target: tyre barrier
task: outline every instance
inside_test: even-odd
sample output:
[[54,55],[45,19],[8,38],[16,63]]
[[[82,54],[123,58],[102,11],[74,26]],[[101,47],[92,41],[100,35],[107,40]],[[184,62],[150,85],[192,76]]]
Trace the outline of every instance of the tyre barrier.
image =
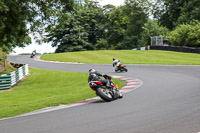
[[18,66],[18,69],[8,74],[4,74],[0,76],[0,90],[8,89],[14,86],[15,85],[26,76],[29,74],[28,64],[23,65],[21,64],[16,64],[13,66]]
[[191,53],[195,53],[200,54],[200,48],[187,47],[181,46],[150,46],[150,49],[153,50],[162,50],[171,51],[180,52]]

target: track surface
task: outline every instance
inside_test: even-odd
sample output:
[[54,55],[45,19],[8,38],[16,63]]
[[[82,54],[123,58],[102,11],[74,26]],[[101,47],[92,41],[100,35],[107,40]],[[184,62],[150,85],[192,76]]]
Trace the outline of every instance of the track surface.
[[1,120],[0,121],[0,133],[117,133],[121,132],[126,133],[196,133],[200,132],[200,66],[175,66],[129,65],[127,67],[129,71],[128,73],[114,73],[113,70],[112,65],[98,65],[84,64],[76,65],[41,62],[35,61],[27,56],[16,56],[14,57],[9,57],[10,61],[18,63],[27,63],[30,67],[44,69],[65,71],[88,72],[89,68],[94,68],[102,72],[114,75],[119,75],[141,79],[143,82],[143,86],[129,93],[125,94],[123,99],[107,103],[102,101],[94,102],[80,106],[44,113],[34,115]]

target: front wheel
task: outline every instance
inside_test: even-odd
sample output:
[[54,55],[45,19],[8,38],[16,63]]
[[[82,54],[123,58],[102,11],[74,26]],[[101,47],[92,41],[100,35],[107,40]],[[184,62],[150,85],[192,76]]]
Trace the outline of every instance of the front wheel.
[[96,89],[96,94],[100,97],[102,97],[100,98],[107,102],[109,102],[113,100],[113,98],[109,90],[104,88],[99,87],[99,88]]
[[119,99],[123,98],[123,97],[122,93],[118,91],[119,98],[118,96]]
[[124,70],[126,73],[128,71],[125,67]]

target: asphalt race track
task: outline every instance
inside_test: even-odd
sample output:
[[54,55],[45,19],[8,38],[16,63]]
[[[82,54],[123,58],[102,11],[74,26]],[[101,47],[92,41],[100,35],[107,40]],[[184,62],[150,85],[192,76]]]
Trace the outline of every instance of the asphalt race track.
[[49,112],[26,116],[0,120],[0,133],[121,133],[119,132],[126,133],[196,133],[200,132],[200,66],[170,66],[148,65],[127,65],[128,73],[115,73],[112,65],[71,64],[57,63],[52,63],[37,61],[26,56],[14,56],[9,58],[9,60],[16,63],[24,63],[29,64],[29,67],[44,69],[64,71],[84,72],[88,72],[89,68],[94,68],[102,72],[113,75],[118,75],[137,78],[143,81],[143,85],[139,88],[129,93],[125,94],[123,99],[107,103],[108,102],[99,101],[93,102],[79,106]]

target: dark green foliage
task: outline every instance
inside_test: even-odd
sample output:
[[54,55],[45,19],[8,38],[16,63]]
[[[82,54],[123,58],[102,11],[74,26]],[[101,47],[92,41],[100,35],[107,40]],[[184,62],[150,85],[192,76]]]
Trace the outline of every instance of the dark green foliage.
[[124,7],[118,7],[120,8],[116,8],[112,10],[113,11],[109,13],[109,15],[106,25],[107,29],[106,30],[105,38],[106,38],[109,45],[108,49],[122,49],[125,47],[121,44],[124,39],[124,35],[128,22],[128,17],[124,14],[122,8]]
[[164,3],[164,6],[161,9],[161,6],[155,12],[154,16],[159,19],[159,21],[162,25],[167,27],[168,28],[172,30],[173,29],[180,24],[189,23],[193,21],[193,20],[197,20],[200,21],[200,1],[198,0],[162,0],[164,1],[158,0],[157,0],[160,5],[163,5],[162,3]]
[[70,13],[61,14],[58,18],[58,24],[52,28],[52,26],[46,30],[49,34],[48,33],[46,42],[51,42],[53,46],[58,46],[56,52],[61,52],[82,51],[86,50],[115,49],[131,49],[139,46],[139,41],[141,38],[141,34],[143,30],[142,28],[147,20],[148,16],[142,6],[145,6],[138,3],[147,1],[145,0],[140,0],[136,2],[132,0],[127,0],[125,6],[116,7],[112,5],[107,5],[103,7],[99,6],[97,2],[84,0],[84,4],[82,3],[77,4],[75,9]]
[[52,28],[52,26],[51,26],[45,30],[49,33],[47,36],[47,42],[52,42],[52,46],[58,46],[58,47],[55,52],[67,52],[76,51],[93,50],[95,45],[99,39],[103,37],[104,25],[103,27],[101,23],[103,19],[103,10],[99,7],[98,6],[96,2],[89,2],[85,1],[84,5],[77,5],[77,7],[70,13],[61,14],[58,18],[58,24]]
[[178,24],[189,23],[193,21],[194,20],[196,20],[200,21],[200,1],[198,0],[186,0],[188,1],[184,1],[184,4],[182,8],[181,6],[181,10],[180,15],[178,19]]
[[146,46],[151,44],[151,40],[150,37],[153,36],[161,36],[165,38],[169,32],[169,31],[166,27],[160,26],[158,24],[157,20],[153,20],[149,19],[148,20],[144,25],[142,28],[143,30],[141,34],[141,39],[139,41],[140,46]]
[[[140,0],[136,1],[130,0],[126,0],[124,6],[119,6],[121,7],[113,8],[110,13],[109,11],[108,17],[109,15],[106,25],[106,32],[104,41],[107,47],[105,48],[108,49],[131,49],[137,47],[139,47],[139,41],[141,38],[141,34],[143,30],[142,28],[147,20],[148,16],[145,10],[144,5],[140,5],[140,3],[142,3],[149,4],[144,2],[146,2],[147,1]],[[101,43],[98,43],[98,47],[99,45]],[[102,46],[104,46],[103,43]]]
[[200,13],[200,1],[198,0],[157,0],[157,2],[154,6],[154,17],[157,19],[160,24],[166,27],[171,30],[170,34],[168,36],[169,41],[172,45],[185,46],[195,47],[199,47],[200,45],[199,39],[200,39],[199,33],[199,29]]
[[171,31],[169,35],[168,34],[168,38],[170,41],[171,45],[182,46],[196,47],[200,47],[200,22],[196,21],[189,24],[183,24],[176,27],[175,30]]
[[[139,41],[141,38],[141,34],[143,31],[143,29],[142,28],[147,21],[148,17],[147,13],[145,13],[146,7],[147,5],[148,7],[148,3],[146,3],[146,0],[126,0],[126,7],[124,8],[125,12],[129,19],[129,24],[128,22],[127,29],[125,35],[124,41],[125,49],[130,49],[140,47],[139,42]],[[144,4],[141,4],[142,3]]]
[[3,51],[9,51],[12,46],[15,45],[21,46],[25,43],[30,43],[30,39],[28,36],[28,31],[26,27],[25,17],[26,17],[23,12],[28,9],[27,8],[26,5],[23,5],[19,6],[20,2],[16,2],[12,0],[3,0],[5,1],[0,1],[0,17],[1,15],[0,24],[0,46],[1,46]]
[[2,47],[2,50],[8,52],[14,47],[18,46],[22,47],[26,45],[31,43],[31,38],[30,40],[29,33],[32,31],[42,32],[41,27],[51,22],[56,19],[51,18],[56,15],[53,13],[56,8],[57,7],[61,8],[62,6],[62,10],[70,10],[72,7],[72,2],[69,0],[38,0],[0,0],[0,47]]
[[[33,33],[39,43],[43,41],[51,43],[52,46],[57,47],[56,52],[63,52],[106,49],[130,49],[148,45],[150,42],[150,36],[165,36],[169,29],[172,30],[180,25],[189,24],[195,20],[200,21],[200,0],[157,0],[157,4],[150,3],[149,0],[126,0],[123,6],[116,7],[112,5],[108,5],[101,7],[98,2],[87,0],[41,0],[0,0],[0,46],[2,50],[8,52],[17,46],[23,47],[31,43],[30,33]],[[158,20],[148,20],[149,13],[154,12],[154,17]],[[179,38],[171,38],[174,45],[178,45],[173,41],[183,37],[187,38],[189,37],[180,34]],[[192,44],[189,46],[199,46],[197,42],[191,40]],[[183,41],[184,45],[188,46],[187,41]],[[196,36],[194,40],[198,40],[199,36]],[[158,22],[163,26],[158,26]]]

